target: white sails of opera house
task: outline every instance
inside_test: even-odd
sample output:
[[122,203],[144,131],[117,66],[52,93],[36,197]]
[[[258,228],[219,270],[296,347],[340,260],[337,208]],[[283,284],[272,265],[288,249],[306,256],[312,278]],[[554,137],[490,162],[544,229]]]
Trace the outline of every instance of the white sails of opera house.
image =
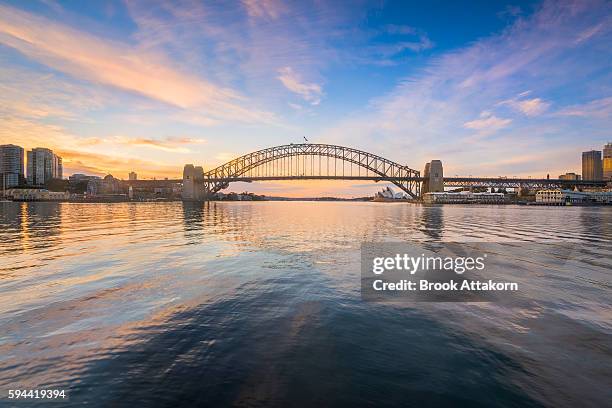
[[407,199],[408,197],[405,193],[401,192],[394,192],[392,188],[388,186],[384,188],[379,192],[375,194],[375,199],[393,200],[396,199]]

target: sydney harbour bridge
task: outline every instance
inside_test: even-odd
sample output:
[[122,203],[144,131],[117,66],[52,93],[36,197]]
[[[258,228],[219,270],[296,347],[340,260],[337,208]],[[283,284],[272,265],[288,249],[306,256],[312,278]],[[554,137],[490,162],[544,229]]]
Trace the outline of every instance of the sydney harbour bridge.
[[[605,186],[604,181],[519,178],[510,178],[444,177],[441,160],[434,160],[426,164],[423,173],[410,167],[369,152],[353,148],[328,144],[305,143],[293,144],[293,143],[259,150],[236,158],[211,170],[204,172],[202,167],[189,164],[184,166],[183,179],[183,199],[198,201],[207,199],[211,195],[226,188],[233,182],[249,182],[281,180],[359,180],[392,183],[410,198],[417,200],[423,193],[431,191],[444,191],[444,187],[491,187],[523,189],[548,188],[569,188],[587,186]],[[176,180],[168,180],[164,182],[176,182]]]
[[183,180],[183,198],[188,199],[199,199],[228,187],[229,183],[240,181],[244,182],[278,180],[364,180],[387,181],[394,184],[405,193],[414,198],[418,198],[420,194],[420,175],[419,171],[371,153],[352,148],[326,144],[303,143],[277,146],[253,152],[234,159],[207,172],[203,172],[202,167],[185,166]]

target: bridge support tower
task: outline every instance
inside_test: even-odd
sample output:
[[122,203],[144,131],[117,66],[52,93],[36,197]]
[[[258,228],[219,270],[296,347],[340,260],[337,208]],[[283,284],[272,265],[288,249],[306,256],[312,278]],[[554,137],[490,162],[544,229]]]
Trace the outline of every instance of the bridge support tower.
[[425,164],[424,175],[424,180],[422,184],[421,193],[422,194],[429,192],[444,192],[444,187],[443,168],[441,160],[433,160],[430,162]]
[[200,165],[194,167],[191,163],[184,166],[182,199],[185,201],[204,201],[207,197],[207,192],[205,188],[205,183],[203,183],[204,175],[203,169]]

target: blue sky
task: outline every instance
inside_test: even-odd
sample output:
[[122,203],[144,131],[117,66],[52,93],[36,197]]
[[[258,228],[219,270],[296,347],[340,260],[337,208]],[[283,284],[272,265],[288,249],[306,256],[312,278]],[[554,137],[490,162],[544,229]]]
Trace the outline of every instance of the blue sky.
[[[26,147],[49,146],[65,157],[67,173],[84,172],[125,177],[131,169],[145,177],[178,176],[186,162],[211,168],[238,155],[269,146],[301,141],[304,134],[313,142],[340,144],[364,149],[421,170],[429,159],[443,159],[446,174],[500,176],[556,176],[567,171],[580,171],[580,151],[600,148],[612,138],[612,3],[595,1],[513,2],[385,2],[247,0],[235,2],[169,1],[163,2],[117,1],[0,1],[0,143],[15,143]],[[353,195],[373,192],[380,186],[332,182],[292,184],[272,183],[248,186],[249,190],[303,195],[311,193]]]

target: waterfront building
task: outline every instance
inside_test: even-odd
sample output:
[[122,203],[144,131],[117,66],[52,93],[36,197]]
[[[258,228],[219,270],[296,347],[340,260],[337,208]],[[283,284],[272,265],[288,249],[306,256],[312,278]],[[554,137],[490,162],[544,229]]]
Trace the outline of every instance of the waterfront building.
[[134,181],[137,180],[137,173],[136,173],[132,171],[132,172],[129,173],[128,177],[130,181]]
[[581,180],[581,175],[572,172],[568,172],[568,173],[559,176],[559,179],[562,180]]
[[571,191],[565,192],[561,190],[555,189],[548,189],[546,190],[541,190],[536,192],[536,203],[551,205],[564,205],[568,202],[574,201],[574,202],[578,200],[582,201],[582,196],[576,192]]
[[70,193],[66,192],[52,192],[45,189],[12,189],[8,190],[6,196],[11,199],[15,201],[64,201],[70,199]]
[[0,183],[3,187],[1,188],[8,188],[16,186],[20,184],[24,178],[24,150],[22,147],[10,144],[5,145],[0,145],[0,175],[2,179]]
[[391,187],[388,186],[382,190],[375,195],[374,200],[377,201],[383,201],[400,199],[404,199],[406,198],[406,194],[402,192],[397,192],[397,193],[392,190]]
[[604,180],[607,180],[612,181],[612,143],[609,143],[604,146],[603,155],[603,164]]
[[582,176],[584,180],[603,180],[602,151],[591,150],[593,151],[582,152]]
[[45,148],[35,148],[27,152],[27,182],[31,185],[43,185],[47,183],[52,179],[63,179],[63,167],[62,158],[54,154],[52,150]]
[[110,174],[101,179],[92,179],[88,181],[87,188],[87,194],[92,196],[105,195],[114,195],[122,193],[122,185],[121,181],[115,178]]
[[463,191],[461,192],[428,192],[423,195],[423,200],[425,203],[436,204],[484,204],[502,204],[507,202],[506,194],[485,192],[475,193],[467,191]]
[[549,189],[536,192],[536,203],[546,205],[561,205],[584,204],[612,204],[612,191],[599,191],[585,192],[569,190]]

